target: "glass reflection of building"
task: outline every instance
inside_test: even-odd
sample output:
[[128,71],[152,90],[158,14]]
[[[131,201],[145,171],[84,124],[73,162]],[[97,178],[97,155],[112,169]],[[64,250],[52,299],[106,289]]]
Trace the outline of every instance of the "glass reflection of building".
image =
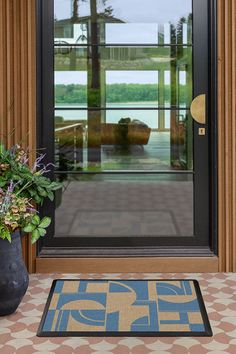
[[[111,4],[126,4],[122,1],[109,1],[102,7],[103,1],[75,1],[70,1],[70,14],[69,18],[55,20],[55,38],[56,70],[71,71],[87,71],[86,96],[86,139],[81,139],[79,149],[86,148],[86,158],[88,163],[100,165],[102,160],[102,146],[109,142],[106,134],[110,135],[110,144],[114,143],[113,137],[115,128],[108,129],[109,117],[115,116],[114,109],[120,109],[120,102],[114,102],[112,110],[107,98],[109,87],[107,83],[107,75],[116,72],[132,72],[138,77],[141,71],[156,73],[156,98],[154,106],[147,101],[140,107],[140,102],[133,102],[132,106],[126,107],[121,111],[127,116],[134,115],[142,108],[143,120],[152,130],[152,135],[156,132],[170,132],[170,168],[192,169],[192,126],[189,117],[188,108],[192,98],[192,55],[191,40],[192,36],[191,15],[180,17],[179,22],[174,24],[169,21],[164,23],[151,23],[125,22],[123,18],[116,16],[120,9],[112,8]],[[156,127],[151,126],[149,121],[145,121],[146,117],[150,116],[151,108],[156,116]],[[144,148],[148,148],[152,140],[148,140]],[[78,158],[81,159],[85,154],[78,154]],[[145,30],[150,36],[145,36]]]

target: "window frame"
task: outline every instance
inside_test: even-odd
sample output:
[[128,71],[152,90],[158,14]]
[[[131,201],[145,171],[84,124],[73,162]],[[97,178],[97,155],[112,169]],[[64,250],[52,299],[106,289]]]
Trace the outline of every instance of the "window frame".
[[[67,237],[69,242],[69,247],[65,247],[65,243],[63,239],[56,240],[52,232],[54,228],[54,219],[46,239],[40,239],[37,245],[37,251],[38,255],[51,254],[61,254],[63,247],[67,248],[66,252],[73,254],[73,252],[80,256],[89,256],[94,255],[98,256],[111,255],[115,256],[126,255],[132,256],[140,254],[144,255],[167,254],[172,252],[177,255],[182,253],[195,254],[195,253],[204,255],[213,253],[217,254],[217,127],[216,123],[217,119],[217,74],[216,53],[217,49],[216,42],[216,10],[217,12],[216,0],[209,0],[208,3],[209,12],[207,41],[210,43],[207,51],[202,50],[201,36],[199,34],[199,48],[198,53],[204,53],[206,59],[208,63],[208,114],[210,123],[209,126],[209,177],[209,205],[210,209],[209,214],[210,219],[209,226],[209,240],[208,245],[203,245],[199,247],[198,242],[188,245],[187,238],[182,238],[184,242],[179,241],[177,246],[167,242],[164,247],[161,244],[162,238],[158,237],[159,243],[153,246],[153,237],[142,240],[138,244],[126,238],[116,240],[114,237],[111,244],[105,247],[108,238],[99,238],[95,243],[88,245],[88,239],[84,240],[75,240]],[[54,53],[53,46],[49,44],[54,42],[54,18],[52,21],[53,9],[53,0],[37,0],[37,149],[45,147],[46,157],[45,163],[54,161],[54,121],[47,118],[54,116],[54,94],[51,88],[54,83]],[[55,212],[54,203],[47,200],[39,212],[43,215],[49,213],[53,216]],[[200,68],[196,63],[201,63],[202,57],[194,62],[194,69],[195,75],[199,72]],[[199,85],[194,87],[194,97],[201,92],[201,79]],[[196,5],[196,0],[192,0],[194,6],[201,6],[200,2],[205,2],[205,0],[198,0],[198,5]],[[194,137],[198,134],[195,128]],[[53,170],[49,176],[53,178]],[[47,43],[42,39],[47,37]]]

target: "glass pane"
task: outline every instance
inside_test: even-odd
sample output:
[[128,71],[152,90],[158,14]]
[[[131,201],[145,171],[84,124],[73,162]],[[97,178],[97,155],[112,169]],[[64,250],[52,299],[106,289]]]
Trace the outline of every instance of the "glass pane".
[[110,8],[109,15],[125,23],[127,22],[132,23],[155,23],[162,24],[171,22],[177,24],[180,18],[187,17],[192,11],[192,0],[145,0],[147,1],[139,0],[107,0],[104,7],[104,1],[97,1],[98,7],[98,13],[104,13],[106,9]]
[[82,71],[87,70],[87,61],[88,49],[83,47],[77,47],[76,50],[69,46],[57,46],[54,49],[55,58],[54,56],[55,65],[55,70],[58,71],[73,71],[77,70]]
[[80,111],[79,114],[75,111],[55,111],[55,166],[56,170],[64,171],[71,170],[82,170],[84,166],[83,164],[84,160],[84,146],[85,134],[87,123],[87,113],[85,110],[84,112]]
[[[55,147],[57,167],[60,171],[69,170],[97,171],[110,170],[139,170],[143,171],[152,170],[192,170],[192,119],[188,111],[182,110],[177,111],[161,110],[130,110],[127,103],[127,108],[122,110],[82,111],[56,110],[55,117]],[[64,163],[60,166],[60,161]]]
[[[62,41],[69,43],[91,43],[98,44],[102,43],[123,44],[139,43],[146,44],[168,44],[175,43],[186,44],[192,42],[192,0],[146,0],[145,2],[142,0],[96,0],[91,1],[73,0],[54,0],[55,8],[55,41],[58,43]],[[97,26],[90,26],[91,22]]]
[[54,35],[56,44],[63,43],[87,43],[87,30],[88,20],[90,17],[90,2],[81,0],[54,0]]
[[158,93],[159,89],[158,80],[159,71],[147,70],[107,70],[105,73],[105,78],[106,88],[103,92],[105,93],[104,101],[106,102],[106,107],[118,107],[124,105],[130,104],[131,107],[143,107],[147,106],[152,107],[158,107]]
[[56,194],[56,216],[55,220],[56,236],[85,237],[95,237],[100,234],[103,237],[153,237],[168,236],[172,237],[185,236],[193,236],[194,232],[193,221],[193,179],[192,175],[154,175],[150,174],[144,175],[139,175],[135,174],[129,175],[120,174],[112,175],[84,175],[82,176],[66,174],[62,178],[64,181],[64,189]]
[[63,107],[64,105],[68,106],[73,107],[80,105],[80,107],[87,107],[87,71],[78,71],[74,72],[68,71],[55,71],[55,103],[56,107]]
[[[55,222],[56,236],[95,237],[122,237],[165,236],[173,237],[194,235],[193,184],[193,122],[188,109],[192,100],[192,0],[85,0],[54,0],[55,16],[55,152],[56,174],[63,183],[63,189],[56,191],[56,217]],[[163,172],[155,175],[155,171]],[[191,173],[182,173],[187,170]]]
[[[89,97],[94,97],[96,92],[100,91],[97,101],[97,106],[104,107],[118,107],[123,103],[131,103],[135,107],[152,107],[153,102],[160,107],[179,106],[185,108],[189,107],[192,100],[192,48],[188,47],[184,48],[175,47],[167,48],[128,47],[124,48],[118,47],[101,48],[96,57],[91,57],[91,46],[86,49],[73,49],[68,53],[63,54],[58,52],[55,56],[56,84],[61,86],[56,88],[56,104],[72,105],[86,104],[86,98],[90,103],[94,103]],[[91,83],[87,88],[88,77],[99,78],[98,85],[93,88]],[[92,65],[96,65],[96,74],[93,74],[94,70]]]
[[106,122],[102,126],[102,169],[127,170],[168,170],[179,169],[183,170],[192,168],[192,158],[191,153],[192,137],[192,133],[187,125],[191,125],[191,116],[190,119],[185,111],[183,116],[179,111],[147,110],[129,110],[129,104],[126,110],[106,110]]

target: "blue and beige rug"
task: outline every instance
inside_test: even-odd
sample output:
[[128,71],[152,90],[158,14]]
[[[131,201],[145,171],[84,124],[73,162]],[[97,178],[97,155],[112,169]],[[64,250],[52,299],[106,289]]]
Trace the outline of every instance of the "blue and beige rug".
[[52,285],[37,334],[39,336],[212,336],[212,332],[206,311],[198,282],[194,280],[77,280],[59,279],[53,281]]

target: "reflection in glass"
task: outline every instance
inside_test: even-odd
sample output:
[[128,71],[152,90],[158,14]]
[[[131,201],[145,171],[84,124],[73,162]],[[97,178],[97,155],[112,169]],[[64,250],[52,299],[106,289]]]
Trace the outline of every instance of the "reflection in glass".
[[74,72],[68,71],[55,71],[54,75],[55,89],[55,100],[56,108],[65,105],[79,105],[85,107],[87,106],[87,71],[78,71]]
[[[78,116],[78,113],[75,118],[75,111],[73,111],[73,115],[70,115],[66,118],[62,112],[57,112],[56,110],[55,115],[55,164],[56,170],[62,171],[81,170],[83,169],[85,161],[84,157],[85,137],[86,125],[87,121],[81,117]],[[85,114],[86,117],[86,111]]]
[[171,74],[170,70],[165,70],[164,73],[164,106],[166,107],[170,107],[171,103],[171,89],[170,91],[171,83]]
[[55,65],[55,70],[58,71],[78,71],[76,70],[82,71],[87,70],[87,49],[83,47],[76,47],[76,50],[68,46],[58,47],[57,46],[54,49],[55,58],[54,56]]
[[[55,14],[55,39],[58,43],[63,40],[69,43],[90,43],[97,44],[101,43],[126,44],[134,43],[151,44],[169,44],[173,43],[188,44],[192,42],[192,0],[145,0],[109,0],[105,1],[99,0],[88,1],[78,0],[54,0]],[[98,31],[98,37],[93,36],[91,23],[96,24]]]
[[123,22],[136,23],[155,23],[162,24],[170,22],[176,24],[177,24],[180,18],[187,17],[192,11],[192,0],[144,0],[107,0],[104,5],[104,1],[97,1],[98,6],[97,7],[98,13],[104,13],[108,8],[110,9],[109,13],[113,18],[118,19]]
[[153,106],[153,104],[158,105],[158,71],[148,70],[149,71],[139,70],[107,70],[105,73],[106,90],[104,90],[105,96],[104,100],[106,103],[106,107],[110,107],[121,106],[125,103],[130,103],[134,107],[138,107]]
[[162,236],[166,237],[193,236],[193,180],[192,175],[168,175],[164,174],[160,176],[150,174],[140,175],[134,174],[130,175],[126,174],[106,175],[71,175],[67,173],[63,175],[65,187],[61,196],[57,198],[56,219],[56,236],[85,237],[94,237],[98,236],[107,237],[158,237]]
[[[101,139],[102,143],[102,169],[121,170],[174,170],[187,170],[192,169],[192,157],[191,153],[192,149],[192,119],[185,110],[182,112],[178,111],[136,110],[106,110],[106,123],[102,123],[102,135]],[[162,128],[160,121],[164,115],[164,125]]]
[[[168,47],[156,47],[154,48],[138,46],[132,47],[116,47],[108,46],[106,47],[100,47],[99,51],[101,63],[101,67],[105,70],[148,70],[155,70],[159,69],[166,70],[170,67],[170,62],[173,61],[175,65],[189,65],[192,60],[192,51],[191,47],[179,47],[175,46],[172,50]],[[73,71],[78,70],[83,70],[87,69],[87,61],[92,60],[91,53],[91,45],[86,48],[82,47],[70,48],[70,51],[63,53],[59,53],[55,46],[55,70],[69,70]],[[187,69],[190,71],[191,67]]]
[[[176,111],[145,110],[130,110],[128,104],[126,110],[115,110],[89,111],[90,119],[94,119],[93,123],[88,130],[88,115],[86,110],[82,111],[57,110],[55,120],[55,144],[57,160],[67,159],[66,170],[101,171],[106,170],[139,170],[143,171],[152,170],[191,170],[193,166],[192,161],[192,119],[187,111],[183,110]],[[164,127],[161,126],[160,121],[164,116]],[[63,171],[62,165],[57,164],[58,169]]]
[[[96,77],[100,77],[100,85],[95,90],[99,90],[100,104],[102,107],[109,106],[116,103],[118,108],[122,102],[129,103],[133,102],[133,106],[137,107],[142,103],[146,103],[147,108],[154,102],[160,107],[168,107],[173,106],[189,107],[192,100],[192,49],[188,47],[184,48],[174,47],[174,49],[166,48],[128,47],[124,48],[118,47],[111,47],[107,48],[101,47],[99,53],[96,63],[97,68]],[[85,92],[88,88],[87,86],[88,78],[92,76],[92,59],[88,50],[87,56],[84,48],[72,49],[70,53],[66,54],[55,54],[56,85],[64,82],[66,94],[62,97],[57,97],[58,90],[56,90],[56,103],[65,105],[72,104],[85,103],[85,101],[81,101],[81,97],[86,97]],[[88,94],[95,96],[92,86],[87,94],[87,99],[89,99]],[[89,100],[88,106],[92,107],[92,100]],[[74,84],[72,91],[68,84]],[[65,87],[67,82],[68,87]]]
[[107,23],[105,27],[105,43],[110,44],[136,44],[140,43],[145,44],[158,44],[158,24],[132,23],[117,23],[119,24],[113,23]]
[[[55,16],[55,153],[56,174],[64,184],[62,195],[58,195],[61,191],[56,192],[56,236],[67,236],[88,237],[95,236],[132,237],[155,236],[193,236],[193,179],[192,175],[193,163],[193,135],[192,118],[188,110],[192,97],[192,0],[85,0],[54,0]],[[190,170],[190,174],[176,172]]]

